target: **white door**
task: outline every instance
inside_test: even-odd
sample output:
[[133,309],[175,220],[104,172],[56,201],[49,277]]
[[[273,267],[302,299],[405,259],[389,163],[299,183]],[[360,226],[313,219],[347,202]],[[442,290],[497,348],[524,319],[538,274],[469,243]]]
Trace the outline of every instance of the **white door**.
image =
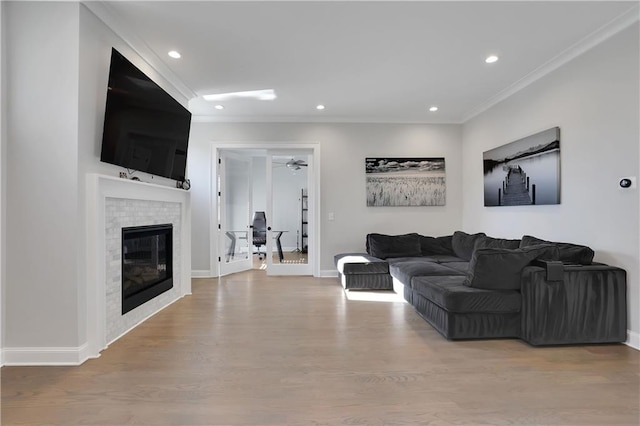
[[251,157],[223,150],[218,150],[218,208],[219,276],[252,269],[252,235],[251,231],[252,193],[252,164]]
[[266,185],[267,189],[266,206],[267,230],[267,270],[267,275],[313,275],[312,263],[309,259],[313,259],[314,242],[313,223],[315,219],[313,214],[312,195],[313,188],[310,184],[313,173],[313,153],[308,150],[268,150],[266,158]]

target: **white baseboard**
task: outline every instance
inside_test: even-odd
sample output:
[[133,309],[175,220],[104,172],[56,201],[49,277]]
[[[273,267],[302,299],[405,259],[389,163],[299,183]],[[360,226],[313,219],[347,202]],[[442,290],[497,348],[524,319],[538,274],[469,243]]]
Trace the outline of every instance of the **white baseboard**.
[[321,270],[320,273],[319,277],[324,278],[337,278],[338,276],[338,271],[336,270]]
[[630,330],[627,330],[627,340],[625,344],[637,350],[640,350],[640,333],[634,332]]
[[99,355],[90,357],[88,343],[78,347],[37,347],[15,348],[4,348],[2,352],[3,366],[76,366],[84,363],[87,359],[100,357]]
[[194,278],[212,278],[211,271],[207,270],[192,270],[191,273],[191,277]]
[[[88,343],[78,347],[38,347],[16,348],[3,348],[0,358],[4,361],[4,366],[76,366],[81,364],[91,358],[98,358],[100,354],[92,354]],[[144,318],[107,344],[102,350],[106,349],[112,343],[148,319],[185,296],[186,295],[182,295]]]

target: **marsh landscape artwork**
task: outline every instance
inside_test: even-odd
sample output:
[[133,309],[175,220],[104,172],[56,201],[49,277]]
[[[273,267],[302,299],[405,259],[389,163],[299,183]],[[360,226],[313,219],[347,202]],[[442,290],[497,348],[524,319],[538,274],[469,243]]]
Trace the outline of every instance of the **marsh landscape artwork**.
[[560,127],[555,127],[484,152],[483,156],[484,184],[484,206],[493,206],[541,205],[560,204]]
[[367,206],[444,206],[446,201],[445,192],[445,159],[441,157],[405,158],[386,157],[388,158],[366,158],[366,184]]

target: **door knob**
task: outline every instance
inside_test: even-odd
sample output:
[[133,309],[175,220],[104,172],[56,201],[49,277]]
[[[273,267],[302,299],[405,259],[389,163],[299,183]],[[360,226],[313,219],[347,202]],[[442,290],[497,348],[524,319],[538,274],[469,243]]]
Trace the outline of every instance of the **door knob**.
[[267,227],[267,230],[270,231],[271,231],[271,227]]

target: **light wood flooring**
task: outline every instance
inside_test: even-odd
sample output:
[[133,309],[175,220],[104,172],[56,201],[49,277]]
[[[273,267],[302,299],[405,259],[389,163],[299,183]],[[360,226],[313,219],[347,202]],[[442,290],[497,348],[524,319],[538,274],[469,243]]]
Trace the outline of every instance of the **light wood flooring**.
[[347,299],[337,280],[302,277],[268,277],[262,271],[251,271],[217,279],[194,279],[193,295],[176,302],[111,345],[100,357],[77,367],[2,367],[2,425],[437,425],[639,425],[640,352],[623,345],[534,348],[518,340],[500,340],[453,342],[445,340],[404,302]]

